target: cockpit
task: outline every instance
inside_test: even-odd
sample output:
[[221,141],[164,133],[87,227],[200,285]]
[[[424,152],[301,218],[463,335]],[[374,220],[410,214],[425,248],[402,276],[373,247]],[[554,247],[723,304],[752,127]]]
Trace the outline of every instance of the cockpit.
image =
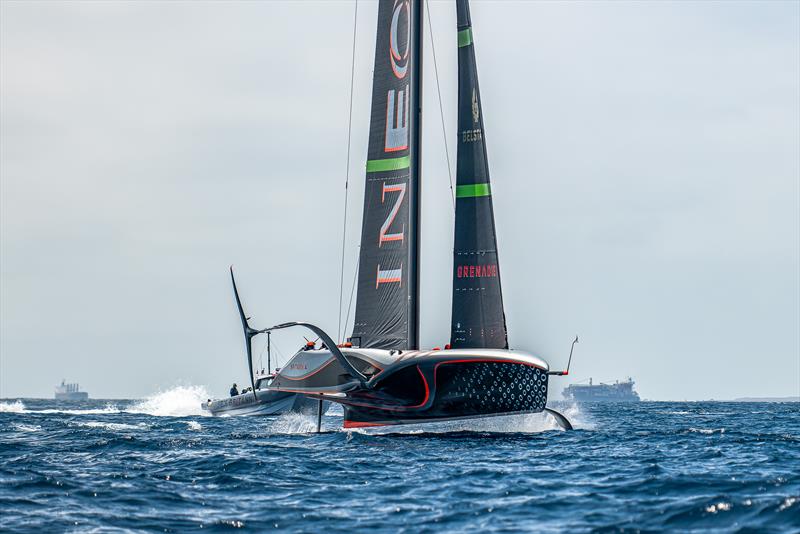
[[255,386],[257,390],[262,389],[266,389],[275,377],[274,372],[273,374],[257,375],[255,379]]

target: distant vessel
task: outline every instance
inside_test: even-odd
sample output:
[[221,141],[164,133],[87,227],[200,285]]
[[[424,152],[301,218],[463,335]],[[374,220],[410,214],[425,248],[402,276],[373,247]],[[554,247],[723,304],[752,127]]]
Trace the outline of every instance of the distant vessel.
[[55,387],[55,400],[87,400],[89,397],[87,392],[81,391],[78,383],[65,383],[65,380],[62,380],[61,384]]
[[579,402],[640,402],[640,398],[637,392],[633,390],[634,385],[634,381],[629,377],[627,381],[621,382],[618,381],[613,384],[602,384],[593,385],[591,377],[588,384],[572,384],[565,388],[562,393],[564,399]]

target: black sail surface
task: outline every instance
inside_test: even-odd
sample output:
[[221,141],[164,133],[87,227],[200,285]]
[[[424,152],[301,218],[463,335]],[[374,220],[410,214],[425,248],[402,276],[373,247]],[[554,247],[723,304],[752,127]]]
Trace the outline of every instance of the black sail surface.
[[508,344],[501,288],[491,189],[484,134],[483,121],[468,0],[457,0],[458,48],[459,73],[458,80],[458,132],[456,206],[454,256],[451,344],[453,348],[507,348]]
[[352,341],[364,347],[391,348],[417,348],[417,339],[419,182],[418,178],[419,128],[419,73],[421,29],[421,0],[381,0],[379,5],[371,116],[356,308]]

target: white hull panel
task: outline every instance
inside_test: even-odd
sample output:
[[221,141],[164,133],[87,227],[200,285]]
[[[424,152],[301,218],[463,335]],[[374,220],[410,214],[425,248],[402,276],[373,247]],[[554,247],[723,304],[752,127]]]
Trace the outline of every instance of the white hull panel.
[[[226,399],[212,401],[211,403],[203,403],[201,407],[216,416],[274,416],[290,412],[309,413],[316,413],[318,406],[318,401],[299,394],[259,390],[257,390],[257,400],[252,393],[247,393]],[[329,402],[323,402],[323,414],[329,405]]]

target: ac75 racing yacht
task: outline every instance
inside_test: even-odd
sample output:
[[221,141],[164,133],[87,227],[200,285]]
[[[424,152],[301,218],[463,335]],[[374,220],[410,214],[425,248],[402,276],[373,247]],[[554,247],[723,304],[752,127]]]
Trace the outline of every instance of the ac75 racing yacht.
[[561,414],[547,407],[548,378],[568,371],[552,371],[544,360],[525,351],[509,349],[501,287],[490,178],[468,0],[457,0],[458,84],[458,140],[451,341],[445,350],[418,350],[419,321],[420,167],[422,0],[381,0],[379,5],[368,155],[354,327],[348,343],[338,346],[320,327],[302,322],[283,323],[260,331],[265,332],[296,326],[308,328],[323,340],[325,349],[298,352],[276,375],[267,389],[274,392],[296,393],[341,404],[344,409],[344,428],[351,428],[426,422],[547,411],[567,430],[572,426]]

